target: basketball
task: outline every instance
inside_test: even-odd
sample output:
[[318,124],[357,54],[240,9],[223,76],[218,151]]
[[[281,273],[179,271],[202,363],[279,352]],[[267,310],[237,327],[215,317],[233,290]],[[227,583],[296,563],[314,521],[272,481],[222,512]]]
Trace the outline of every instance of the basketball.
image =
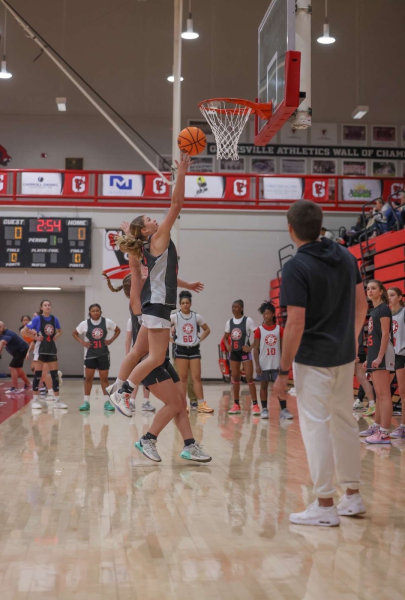
[[206,136],[202,130],[196,127],[187,127],[181,131],[178,137],[177,141],[179,149],[184,153],[193,156],[200,154],[206,147]]

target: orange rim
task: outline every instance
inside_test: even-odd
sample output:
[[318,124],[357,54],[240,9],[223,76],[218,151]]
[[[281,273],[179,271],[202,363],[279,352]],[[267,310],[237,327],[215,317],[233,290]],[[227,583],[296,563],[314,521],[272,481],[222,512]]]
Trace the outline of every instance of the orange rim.
[[[233,98],[213,98],[204,100],[198,103],[198,107],[203,111],[212,110],[220,114],[234,114],[242,112],[246,114],[250,110],[251,114],[255,114],[263,120],[269,120],[272,115],[272,103],[256,103],[245,99]],[[231,104],[240,105],[246,107],[244,111],[237,107],[233,109],[231,108],[220,108],[211,105],[212,102],[227,102]]]

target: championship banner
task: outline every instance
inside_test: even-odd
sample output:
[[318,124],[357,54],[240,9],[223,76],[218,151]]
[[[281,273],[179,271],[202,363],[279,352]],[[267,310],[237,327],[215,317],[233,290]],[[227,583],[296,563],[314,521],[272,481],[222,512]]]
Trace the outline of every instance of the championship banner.
[[29,196],[40,195],[49,195],[54,196],[61,195],[63,190],[64,174],[60,173],[42,172],[23,172],[21,175],[21,194]]
[[65,173],[65,179],[63,189],[63,196],[89,196],[89,174]]
[[342,201],[369,201],[381,197],[382,191],[382,183],[380,180],[364,179],[355,179],[351,178],[342,180]]
[[219,176],[197,176],[187,175],[185,182],[185,198],[217,198],[219,199],[224,198],[225,190],[225,177]]
[[124,174],[102,174],[102,196],[117,197],[127,196],[140,197],[144,195],[145,179],[144,175]]
[[383,185],[383,192],[382,196],[385,202],[388,198],[388,197],[394,194],[394,196],[390,199],[395,202],[400,202],[400,192],[405,191],[405,179],[393,181],[388,180],[384,180]]
[[0,196],[8,194],[7,193],[7,188],[8,178],[8,174],[6,173],[0,173]]

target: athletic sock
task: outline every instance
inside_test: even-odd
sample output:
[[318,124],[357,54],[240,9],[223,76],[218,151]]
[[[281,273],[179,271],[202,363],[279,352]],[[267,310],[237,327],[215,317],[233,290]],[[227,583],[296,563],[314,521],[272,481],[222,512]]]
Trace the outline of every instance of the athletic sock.
[[235,399],[234,402],[235,404],[240,405],[240,400],[239,399]]
[[84,397],[84,401],[89,403],[90,399],[90,396],[89,395],[85,395]]
[[115,384],[119,387],[121,387],[124,382],[124,380],[122,380],[118,378],[117,378],[115,382]]
[[401,427],[405,428],[405,424],[401,423]]
[[387,429],[380,427],[380,431],[386,435],[388,435],[389,431],[389,429]]
[[253,404],[253,405],[257,405],[258,403],[257,398],[256,400],[252,400]]
[[265,400],[263,400],[261,401],[262,409],[267,409],[267,402],[269,401]]
[[155,436],[155,435],[148,432],[144,435],[143,435],[141,439],[150,440],[157,440],[157,436]]
[[205,402],[205,400],[203,399],[199,399],[197,400],[198,404],[199,405]]
[[380,424],[379,424],[375,422],[374,421],[374,426],[379,427],[377,428],[381,428]]
[[287,408],[287,404],[286,400],[279,399],[279,402],[281,410],[283,410]]
[[375,402],[374,400],[370,400],[369,403],[368,407],[370,408],[371,407],[375,406]]
[[184,445],[187,446],[191,445],[195,443],[195,439],[193,438],[188,439],[184,440]]

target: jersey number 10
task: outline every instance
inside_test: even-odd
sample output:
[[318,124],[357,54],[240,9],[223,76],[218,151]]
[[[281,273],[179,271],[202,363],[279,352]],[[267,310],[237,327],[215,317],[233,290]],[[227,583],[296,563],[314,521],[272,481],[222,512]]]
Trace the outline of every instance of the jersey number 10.
[[275,356],[276,354],[276,348],[267,348],[267,356]]

